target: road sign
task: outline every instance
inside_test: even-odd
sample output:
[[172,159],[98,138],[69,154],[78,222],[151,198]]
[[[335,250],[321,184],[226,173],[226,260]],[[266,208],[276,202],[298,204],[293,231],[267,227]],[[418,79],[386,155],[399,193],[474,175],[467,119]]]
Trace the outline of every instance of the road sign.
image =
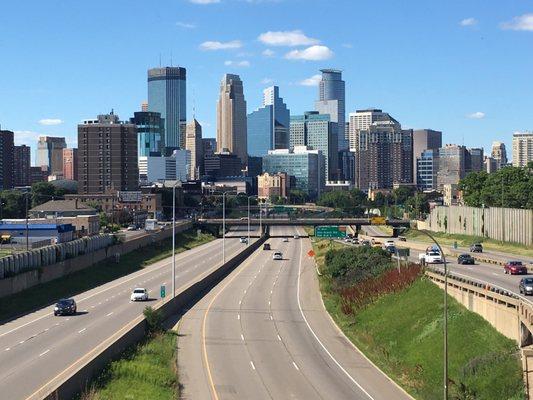
[[315,235],[316,237],[325,238],[342,238],[346,236],[346,227],[344,226],[318,226],[316,227],[315,228]]
[[313,257],[315,256],[315,252],[313,250],[309,250],[307,254],[308,254],[309,257]]
[[164,285],[163,284],[160,288],[160,292],[161,298],[165,298],[166,296],[166,289]]
[[398,247],[397,252],[400,257],[409,257],[410,255],[410,249],[408,248],[399,248]]
[[371,218],[371,224],[374,225],[385,225],[386,223],[386,218],[384,217],[376,216]]

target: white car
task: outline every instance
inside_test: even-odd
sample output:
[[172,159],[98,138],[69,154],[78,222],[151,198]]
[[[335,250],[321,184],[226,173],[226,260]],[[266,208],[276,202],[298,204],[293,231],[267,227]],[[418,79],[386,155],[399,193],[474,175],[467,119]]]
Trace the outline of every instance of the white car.
[[148,291],[144,288],[135,288],[132,292],[130,299],[132,301],[147,301],[149,298]]
[[282,241],[285,242],[289,242],[289,239],[285,237],[285,239],[284,237]]
[[395,244],[394,240],[386,240],[384,243],[384,247],[395,246]]
[[247,243],[248,241],[246,237],[241,237],[240,239],[240,243]]
[[281,252],[275,252],[273,255],[273,260],[282,260],[283,258],[283,256]]
[[295,239],[299,239],[299,235],[297,234],[296,234],[292,237]]
[[421,253],[419,256],[419,260],[423,260],[428,264],[442,263],[442,258],[440,253],[435,251],[430,251],[422,255]]

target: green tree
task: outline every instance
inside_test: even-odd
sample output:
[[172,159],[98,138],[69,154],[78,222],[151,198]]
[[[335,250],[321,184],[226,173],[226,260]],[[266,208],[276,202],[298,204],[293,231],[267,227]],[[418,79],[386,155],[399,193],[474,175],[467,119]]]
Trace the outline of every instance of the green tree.
[[56,188],[51,184],[47,182],[39,182],[32,185],[31,190],[31,206],[36,207],[42,204],[55,198],[59,198],[63,196],[64,192],[62,191],[59,193],[56,192]]
[[25,202],[24,195],[20,191],[12,190],[7,190],[0,192],[1,212],[1,218],[25,218]]

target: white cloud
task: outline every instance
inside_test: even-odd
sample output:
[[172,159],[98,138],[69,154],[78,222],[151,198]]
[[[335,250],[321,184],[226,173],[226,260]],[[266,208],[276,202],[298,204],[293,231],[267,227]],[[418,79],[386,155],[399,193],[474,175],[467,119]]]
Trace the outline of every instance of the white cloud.
[[520,16],[514,17],[511,21],[505,22],[500,25],[502,29],[510,30],[523,31],[533,31],[533,13],[528,13],[530,14],[525,14]]
[[464,27],[477,25],[478,21],[475,18],[471,17],[469,18],[467,18],[460,21],[460,25]]
[[30,131],[14,131],[14,141],[16,145],[27,144],[25,145],[30,145],[35,144],[36,140],[37,141],[39,136],[42,136],[42,134],[36,132]]
[[268,77],[261,79],[261,84],[267,85],[270,84],[271,84],[275,81],[271,78],[266,78]]
[[192,23],[188,23],[179,21],[179,22],[176,23],[176,26],[186,29],[195,29],[196,27],[196,25]]
[[483,119],[485,117],[485,113],[478,111],[467,115],[467,118],[474,119]]
[[248,67],[250,66],[250,62],[246,60],[239,61],[235,61],[227,60],[229,61],[225,61],[224,64],[225,66],[244,67]]
[[321,79],[321,75],[319,74],[318,74],[311,76],[312,77],[303,80],[298,83],[299,85],[304,86],[318,86],[319,83]]
[[61,119],[51,118],[47,119],[41,119],[39,122],[40,125],[49,126],[53,126],[62,124],[63,122]]
[[234,40],[232,41],[227,42],[213,41],[208,41],[204,42],[200,45],[200,49],[204,50],[205,51],[222,50],[233,49],[237,49],[242,47],[242,42],[238,40]]
[[315,45],[320,43],[320,41],[316,39],[307,37],[302,31],[298,30],[294,30],[292,31],[270,31],[263,33],[259,35],[258,40],[267,45],[274,46],[304,46]]
[[262,52],[262,54],[263,56],[268,57],[273,57],[275,54],[275,52],[270,49],[267,49]]
[[315,45],[302,50],[295,50],[291,51],[285,55],[285,59],[296,60],[305,60],[316,61],[329,59],[333,56],[333,52],[326,46],[320,45]]
[[204,5],[211,4],[220,3],[220,0],[189,0],[190,3]]

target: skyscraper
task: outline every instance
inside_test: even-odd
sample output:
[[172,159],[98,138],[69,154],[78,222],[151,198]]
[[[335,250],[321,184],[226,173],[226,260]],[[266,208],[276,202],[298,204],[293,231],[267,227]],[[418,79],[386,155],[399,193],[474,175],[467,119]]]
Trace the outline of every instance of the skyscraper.
[[483,148],[468,148],[466,152],[465,167],[465,173],[476,172],[483,170],[484,166],[484,152]]
[[190,151],[191,156],[190,165],[189,177],[192,179],[199,179],[203,172],[203,152],[202,131],[202,127],[196,119],[194,119],[187,124],[186,131],[186,149]]
[[14,186],[27,186],[31,184],[31,177],[30,173],[31,161],[31,148],[26,145],[22,145],[18,146],[14,146],[14,151],[13,155],[14,165],[17,168],[13,168],[14,174]]
[[105,115],[99,115],[97,119],[86,121],[78,126],[78,193],[83,194],[103,193],[108,190],[123,191],[134,191],[138,189],[139,177],[137,159],[137,130],[135,125],[121,122],[116,114],[112,113]]
[[438,170],[436,175],[437,183],[437,189],[441,192],[443,191],[445,185],[454,185],[458,184],[459,180],[465,177],[466,174],[467,152],[466,146],[449,144],[439,149],[438,160]]
[[63,151],[63,178],[66,180],[73,180],[78,181],[78,148],[64,148]]
[[36,165],[40,167],[46,167],[50,175],[62,175],[63,167],[63,149],[67,147],[66,142],[64,137],[39,136],[38,141],[36,159]]
[[14,148],[14,134],[12,131],[4,130],[0,130],[0,190],[10,189],[13,188],[14,168],[13,158]]
[[528,162],[533,161],[533,132],[517,132],[513,134],[512,150],[513,154],[512,165],[518,167],[522,167],[527,166]]
[[179,148],[184,142],[185,137],[186,115],[186,69],[181,67],[164,67],[162,68],[155,68],[148,70],[148,110],[160,113],[160,117],[164,120],[164,147],[173,148]]
[[238,75],[230,74],[225,74],[221,82],[219,99],[217,103],[217,152],[229,152],[236,155],[240,158],[243,164],[247,165],[247,126],[246,103],[243,91],[243,83]]
[[248,155],[261,157],[267,154],[269,150],[287,148],[289,148],[290,113],[282,99],[279,95],[279,88],[275,85],[264,90],[262,107],[248,115],[247,127],[248,129]]
[[496,168],[498,169],[507,164],[508,162],[507,156],[506,147],[504,143],[499,141],[493,141],[492,146],[491,156],[496,162]]
[[157,154],[161,155],[164,149],[165,131],[165,122],[160,113],[158,112],[142,112],[135,112],[133,118],[130,118],[130,123],[136,125],[138,136],[138,157],[145,157]]
[[331,122],[338,124],[333,128],[337,130],[336,134],[338,145],[338,151],[343,150],[348,148],[348,138],[346,137],[345,126],[346,119],[345,114],[345,83],[342,79],[342,71],[333,69],[322,69],[322,78],[319,84],[319,98],[315,105],[315,110],[322,114],[329,114]]
[[413,183],[417,183],[418,176],[416,168],[417,166],[417,161],[422,155],[425,150],[436,150],[442,147],[442,132],[429,129],[419,129],[413,131],[413,168],[415,181]]

